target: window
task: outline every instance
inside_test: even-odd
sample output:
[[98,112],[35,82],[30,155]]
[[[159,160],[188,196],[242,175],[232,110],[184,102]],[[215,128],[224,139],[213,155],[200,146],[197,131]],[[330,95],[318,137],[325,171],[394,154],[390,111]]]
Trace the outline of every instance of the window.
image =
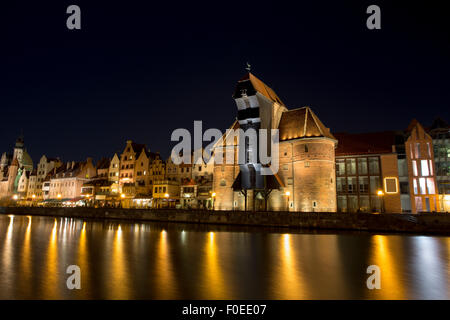
[[424,176],[429,176],[428,163],[428,161],[426,160],[421,160],[421,175]]
[[223,178],[220,182],[220,186],[226,186],[226,180],[224,179]]
[[428,160],[429,162],[429,175],[432,176],[433,176],[433,171],[432,160]]
[[291,177],[287,179],[287,183],[288,185],[292,185],[293,183],[293,178]]
[[358,171],[359,175],[363,175],[367,174],[368,170],[367,169],[367,159],[365,158],[358,158]]
[[347,210],[347,199],[345,195],[343,196],[338,196],[338,202],[337,204],[339,213],[340,212],[346,212]]
[[414,159],[412,162],[413,174],[414,176],[418,176],[417,165],[416,161]]
[[388,193],[396,193],[398,192],[397,185],[397,179],[395,178],[386,178],[384,179],[385,187],[385,192]]
[[360,196],[360,204],[359,209],[363,212],[369,212],[370,210],[370,205],[369,196]]
[[435,190],[434,179],[432,178],[427,178],[426,181],[427,179],[427,184],[428,194],[435,194]]
[[348,196],[348,211],[351,212],[356,212],[359,207],[358,206],[358,197],[354,195],[352,196]]
[[431,159],[431,149],[430,144],[428,141],[427,144],[428,155]]
[[406,159],[398,159],[398,169],[399,175],[400,177],[404,177],[408,176],[407,170]]
[[358,178],[359,182],[359,192],[362,193],[368,193],[369,189],[369,181],[368,177],[360,177]]
[[305,169],[306,167],[310,167],[310,165],[309,161],[305,161],[304,165]]
[[370,179],[370,192],[375,195],[380,188],[380,178],[377,176],[371,176]]
[[355,175],[356,173],[356,159],[347,159],[346,162],[347,175]]
[[309,149],[308,151],[308,146],[306,143],[304,146],[304,152],[307,153],[308,153]]
[[347,183],[348,193],[355,193],[357,192],[356,177],[350,177],[348,178],[347,179]]
[[341,177],[337,177],[336,181],[337,183],[337,192],[345,193],[346,191],[346,178]]
[[415,154],[416,158],[420,158],[421,157],[420,150],[420,143],[415,143]]
[[345,159],[339,159],[337,160],[336,161],[336,173],[338,176],[342,176],[345,175]]
[[288,164],[284,164],[283,166],[283,170],[286,170],[284,171],[288,170]]
[[408,194],[409,192],[409,183],[407,182],[400,182],[400,193],[403,194]]
[[419,180],[420,190],[421,194],[426,194],[426,182],[425,178],[419,178]]
[[379,174],[379,159],[376,157],[370,157],[369,160],[369,171],[371,175],[374,175]]

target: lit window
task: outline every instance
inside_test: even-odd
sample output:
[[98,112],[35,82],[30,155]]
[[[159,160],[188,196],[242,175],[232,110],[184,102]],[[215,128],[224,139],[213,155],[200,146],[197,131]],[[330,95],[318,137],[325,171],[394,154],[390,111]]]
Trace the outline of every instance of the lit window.
[[413,179],[414,194],[418,194],[418,190],[417,179]]
[[421,175],[424,176],[429,176],[428,163],[428,161],[426,160],[421,160]]
[[421,157],[420,150],[420,143],[416,143],[415,146],[415,152],[416,158],[420,158]]
[[417,168],[417,164],[415,160],[413,160],[412,163],[413,170],[413,174],[414,176],[418,176]]
[[386,178],[384,179],[385,187],[385,192],[388,193],[396,193],[398,192],[397,183],[397,179],[394,177],[390,178]]
[[419,181],[421,194],[426,194],[426,179],[424,178],[419,178]]
[[428,194],[435,194],[435,190],[434,179],[432,178],[427,178],[427,184]]
[[431,177],[433,175],[433,171],[432,160],[429,160],[429,171]]

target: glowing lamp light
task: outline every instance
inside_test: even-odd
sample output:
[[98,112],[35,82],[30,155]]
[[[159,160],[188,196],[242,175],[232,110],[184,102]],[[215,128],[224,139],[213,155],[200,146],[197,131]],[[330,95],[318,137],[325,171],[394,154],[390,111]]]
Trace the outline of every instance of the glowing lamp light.
[[290,196],[290,191],[286,191],[285,195],[288,196]]
[[168,198],[169,196],[169,194],[167,193],[165,193],[164,197]]
[[14,194],[16,195],[13,195],[13,199],[16,200],[18,200],[18,195]]
[[125,198],[125,194],[123,193],[122,192],[120,196],[122,197],[120,198]]
[[216,195],[216,193],[214,191],[212,194],[212,197],[215,197]]
[[33,193],[32,198],[35,199],[36,197],[35,193],[34,195]]
[[383,196],[384,194],[382,190],[378,190],[377,193],[378,196]]
[[59,195],[58,193],[57,198],[61,198],[62,197],[60,193]]

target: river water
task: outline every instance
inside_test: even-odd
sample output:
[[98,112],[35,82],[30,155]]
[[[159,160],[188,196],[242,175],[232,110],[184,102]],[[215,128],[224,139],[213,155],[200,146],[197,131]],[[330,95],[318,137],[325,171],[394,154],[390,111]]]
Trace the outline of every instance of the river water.
[[[0,215],[0,299],[450,299],[450,237],[405,235],[389,235],[365,233],[339,233],[295,232],[285,229],[275,229],[160,223],[141,223],[110,221],[87,221],[80,219]],[[79,265],[81,273],[81,289],[69,290],[66,283],[69,276],[66,269],[71,265]],[[381,289],[368,289],[366,283],[368,276],[366,268],[372,264],[380,267]]]

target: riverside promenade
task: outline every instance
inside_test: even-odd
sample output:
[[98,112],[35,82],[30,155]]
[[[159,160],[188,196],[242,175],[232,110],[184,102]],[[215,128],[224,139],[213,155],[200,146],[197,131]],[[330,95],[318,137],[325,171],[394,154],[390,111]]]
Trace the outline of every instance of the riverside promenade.
[[279,227],[303,229],[351,230],[396,233],[403,232],[418,234],[433,234],[450,235],[450,214],[442,213],[403,214],[393,213],[386,213],[380,214],[364,213],[290,212],[213,211],[192,209],[188,210],[180,209],[137,209],[78,207],[74,208],[60,207],[0,207],[0,214],[26,215],[76,218],[87,219],[113,219],[135,221],[150,221],[165,222],[211,224],[248,226]]

